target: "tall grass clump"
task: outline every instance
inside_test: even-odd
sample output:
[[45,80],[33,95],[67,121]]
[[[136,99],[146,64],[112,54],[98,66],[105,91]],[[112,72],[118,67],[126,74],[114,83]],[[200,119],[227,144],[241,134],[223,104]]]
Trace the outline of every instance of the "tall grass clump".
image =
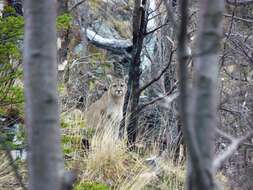
[[[70,139],[63,142],[63,147],[68,147],[71,149],[70,153],[65,154],[66,162],[66,166],[71,169],[75,169],[78,174],[78,181],[75,188],[79,190],[88,188],[101,190],[105,189],[126,190],[139,190],[143,189],[152,190],[182,190],[184,186],[184,175],[185,177],[184,167],[176,166],[169,157],[164,157],[159,156],[158,162],[159,168],[158,170],[147,164],[145,160],[147,158],[152,154],[157,154],[159,146],[155,145],[144,152],[134,151],[128,151],[127,142],[125,138],[118,138],[118,128],[117,124],[109,120],[100,119],[98,126],[92,129],[87,126],[84,117],[84,113],[74,110],[76,111],[70,111],[62,118],[63,136],[66,136]],[[85,149],[82,145],[82,137],[88,138],[89,144],[89,150]],[[144,144],[144,142],[139,142],[139,144]]]
[[91,149],[89,153],[86,158],[86,165],[87,175],[93,179],[100,179],[111,186],[115,188],[119,188],[126,179],[131,179],[143,171],[147,170],[147,168],[140,157],[136,154],[128,151],[126,140],[118,138],[118,129],[117,125],[113,122],[108,120],[108,121],[103,122],[103,126],[98,127],[91,139]]

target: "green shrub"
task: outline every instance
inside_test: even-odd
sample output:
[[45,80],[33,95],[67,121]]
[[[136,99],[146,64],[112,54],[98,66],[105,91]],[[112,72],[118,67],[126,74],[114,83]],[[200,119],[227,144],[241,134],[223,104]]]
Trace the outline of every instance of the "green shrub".
[[[16,85],[15,82],[17,79],[22,80],[22,71],[19,67],[21,60],[21,49],[24,30],[24,18],[19,16],[10,16],[5,18],[0,18],[0,98],[0,113],[4,115],[7,109],[5,106],[9,106],[16,107],[22,114],[23,107],[22,103],[23,103],[24,98],[22,85]],[[11,7],[7,7],[4,12],[13,13]]]
[[92,181],[88,181],[86,182],[82,182],[78,184],[74,187],[74,190],[108,190],[110,189],[107,185],[100,183]]
[[58,30],[62,30],[67,29],[71,27],[72,16],[70,14],[64,13],[66,14],[59,15],[57,18],[57,28]]
[[78,146],[79,147],[80,147],[81,141],[81,136],[79,135],[74,135],[76,136],[70,135],[62,135],[62,140],[61,138],[63,153],[68,155],[69,154],[70,154],[76,151]]

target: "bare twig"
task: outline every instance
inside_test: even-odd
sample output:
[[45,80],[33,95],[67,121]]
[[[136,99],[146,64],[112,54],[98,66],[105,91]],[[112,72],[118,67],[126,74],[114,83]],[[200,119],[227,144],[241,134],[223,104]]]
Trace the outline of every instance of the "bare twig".
[[228,17],[232,17],[236,20],[237,20],[249,23],[253,23],[253,20],[249,19],[242,18],[237,16],[235,16],[228,14],[224,13],[223,16]]
[[149,18],[148,17],[148,21],[149,21],[156,18],[157,17],[161,15],[163,15],[163,13],[167,12],[165,11],[160,11],[162,12],[158,13],[155,15]]
[[168,22],[165,23],[152,30],[145,33],[145,37],[146,36],[150,34],[153,33],[158,30],[167,25],[168,25]]
[[162,1],[161,1],[159,2],[158,3],[158,4],[155,9],[149,12],[148,13],[148,18],[149,16],[149,15],[154,14],[152,13],[157,12],[160,7],[162,3]]
[[226,0],[226,3],[232,5],[238,6],[239,5],[243,5],[241,6],[253,4],[253,0]]
[[223,44],[225,44],[227,40],[230,36],[232,32],[233,22],[235,18],[234,19],[235,15],[235,14],[237,6],[235,6],[232,13],[231,18],[230,27],[229,25],[228,35],[226,37],[225,43]]
[[71,7],[69,11],[73,11],[75,9],[87,0],[80,0],[82,1],[78,2]]
[[176,90],[177,84],[176,82],[173,87],[172,87],[170,91],[167,92],[164,96],[158,97],[144,104],[140,105],[139,106],[137,110],[138,110],[137,113],[138,113],[146,107],[152,105],[161,100],[162,100],[167,97],[170,96],[171,98],[170,102],[174,101],[178,96],[180,94],[177,92],[173,92]]
[[231,74],[224,68],[223,69],[224,73],[232,80],[244,82],[249,82],[246,80],[248,79],[244,77],[244,79],[241,77],[242,78],[236,77]]
[[253,149],[253,144],[247,143],[245,143],[241,144],[248,147],[252,147]]
[[253,137],[253,131],[246,135],[246,136],[238,138],[236,138],[230,135],[225,133],[222,131],[218,129],[216,129],[217,133],[219,134],[230,141],[231,143],[227,150],[223,152],[214,159],[213,163],[213,167],[214,171],[217,171],[222,165],[226,159],[228,159],[238,148],[242,143],[252,137]]
[[231,139],[234,139],[234,137],[227,133],[223,131],[218,128],[216,128],[216,132],[221,136],[227,139],[231,142]]
[[164,68],[158,76],[154,78],[142,87],[140,88],[139,93],[140,93],[146,89],[150,86],[155,82],[159,80],[163,75],[169,67],[171,65],[173,54],[175,51],[176,50],[172,50],[170,54],[169,61],[165,68]]

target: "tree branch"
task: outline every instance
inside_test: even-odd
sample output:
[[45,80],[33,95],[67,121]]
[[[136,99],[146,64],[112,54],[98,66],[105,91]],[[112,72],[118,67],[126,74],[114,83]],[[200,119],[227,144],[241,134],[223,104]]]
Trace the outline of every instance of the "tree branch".
[[249,23],[253,23],[253,20],[249,19],[247,19],[236,16],[224,13],[223,16],[228,17],[232,17],[237,20]]
[[69,10],[71,12],[72,11],[85,2],[87,0],[82,0],[78,2],[72,6]]
[[158,30],[167,25],[168,25],[168,22],[165,23],[150,31],[147,31],[144,35],[146,36],[152,33],[153,33]]
[[248,5],[253,4],[253,0],[226,0],[226,3],[232,5],[238,6],[239,5]]
[[224,132],[217,128],[216,129],[217,133],[227,139],[231,142],[230,146],[228,147],[226,151],[223,152],[214,159],[213,164],[214,171],[217,171],[228,158],[235,152],[242,143],[252,137],[253,137],[253,131],[246,135],[246,136],[238,138],[234,138],[234,137]]
[[148,21],[149,21],[156,18],[157,17],[161,15],[167,11],[160,11],[162,12],[158,13],[155,15],[149,18],[148,17]]
[[172,50],[170,54],[169,61],[165,68],[164,68],[158,76],[154,78],[142,87],[140,88],[139,93],[140,93],[150,86],[161,78],[166,71],[169,67],[171,65],[173,54],[175,51],[176,50]]
[[179,93],[177,92],[173,92],[176,90],[177,84],[176,82],[173,87],[172,87],[170,91],[167,92],[164,96],[158,97],[144,104],[138,106],[137,110],[137,114],[138,113],[146,107],[152,105],[161,100],[167,97],[168,99],[169,97],[169,101],[166,102],[169,103],[170,103],[176,99],[179,95]]
[[98,47],[109,50],[117,54],[125,54],[125,52],[130,52],[132,49],[132,43],[129,41],[131,40],[126,40],[112,39],[114,38],[108,39],[110,38],[105,38],[101,36],[95,32],[90,29],[87,29],[86,32],[87,40],[88,38],[89,42]]

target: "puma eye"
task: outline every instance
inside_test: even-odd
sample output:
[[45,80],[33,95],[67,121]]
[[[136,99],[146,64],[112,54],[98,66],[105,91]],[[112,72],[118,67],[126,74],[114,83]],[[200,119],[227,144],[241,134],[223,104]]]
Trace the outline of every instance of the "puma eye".
[[121,83],[120,87],[124,87],[123,83],[122,85]]
[[115,84],[111,85],[114,87],[112,88],[116,88],[117,85]]

